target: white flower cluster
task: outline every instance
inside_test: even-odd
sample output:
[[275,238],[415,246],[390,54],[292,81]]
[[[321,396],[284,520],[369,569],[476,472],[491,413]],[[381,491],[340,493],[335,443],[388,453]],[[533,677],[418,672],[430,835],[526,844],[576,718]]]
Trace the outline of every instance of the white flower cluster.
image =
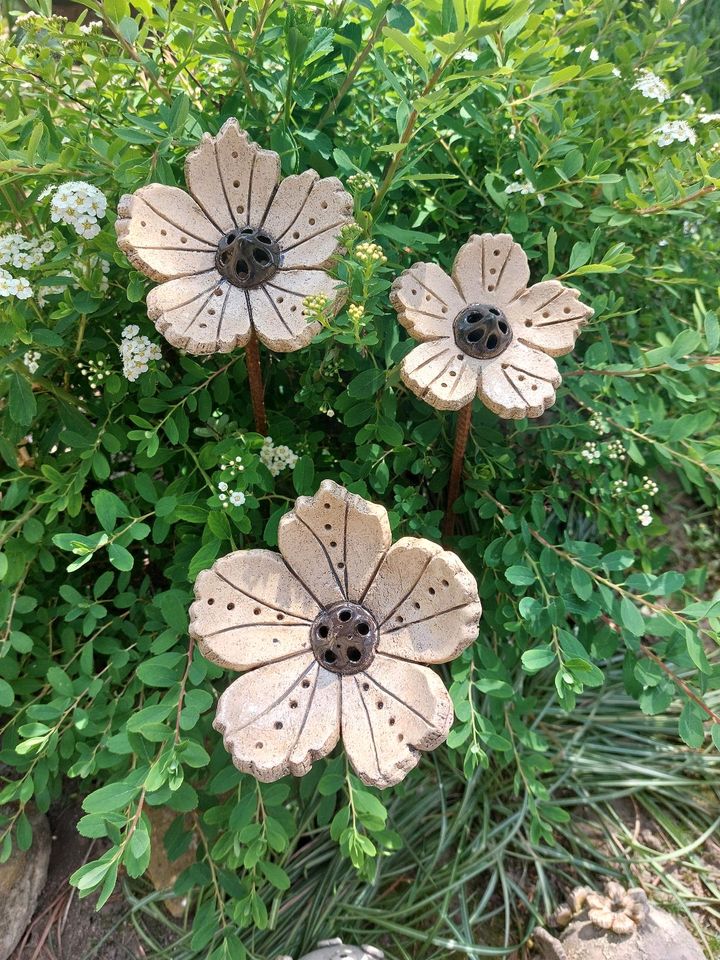
[[465,49],[455,54],[454,59],[461,60],[472,63],[477,62],[479,54],[473,50]]
[[231,506],[242,506],[246,500],[245,494],[241,491],[231,490],[225,481],[219,481],[218,486],[219,493],[218,497],[224,508]]
[[587,441],[585,444],[581,452],[581,456],[590,463],[597,462],[601,460],[601,452],[598,443],[594,441]]
[[624,479],[615,479],[611,485],[611,496],[618,499],[622,497],[627,489],[628,485],[628,481]]
[[31,351],[26,351],[23,357],[23,362],[31,375],[33,375],[37,372],[41,355],[39,351],[29,350]]
[[610,427],[600,414],[594,412],[589,421],[589,425],[593,430],[602,435],[607,435],[610,431]]
[[38,199],[43,199],[48,196],[52,196],[51,207],[51,218],[54,223],[60,222],[72,226],[78,235],[86,239],[94,238],[100,231],[98,220],[105,216],[107,205],[107,198],[97,187],[82,181],[69,181],[56,187],[49,187],[41,193]]
[[700,238],[700,228],[697,222],[689,220],[685,220],[682,224],[683,236],[689,236],[695,239]]
[[720,112],[709,113],[701,112],[698,118],[700,123],[704,124],[708,124],[712,122],[720,122]]
[[78,363],[78,369],[82,376],[86,377],[90,386],[94,391],[110,373],[106,368],[103,360],[93,361],[95,360],[89,360],[84,363]]
[[28,239],[17,233],[0,235],[0,265],[8,264],[18,269],[28,270],[36,266],[43,264],[45,259],[44,254],[53,250],[55,245],[52,240],[41,241],[36,239]]
[[14,278],[10,273],[2,268],[0,268],[0,296],[8,297],[13,296],[21,300],[28,299],[33,296],[33,291],[28,281],[25,277]]
[[611,461],[624,461],[626,458],[625,446],[620,439],[614,439],[608,442],[608,456]]
[[285,445],[275,446],[271,437],[265,437],[260,453],[260,459],[273,476],[277,476],[285,468],[293,468],[297,462],[298,457],[290,448]]
[[643,476],[643,490],[653,496],[657,495],[659,491],[659,487],[657,483],[653,480],[647,476]]
[[688,142],[693,146],[696,142],[697,138],[695,132],[688,122],[682,120],[674,120],[663,123],[658,130],[657,142],[659,146],[664,147],[671,145],[674,142]]
[[635,510],[638,520],[643,527],[649,526],[653,521],[653,517],[648,504],[644,504]]
[[[597,62],[599,60],[600,56],[599,52],[596,48],[592,48],[589,55],[589,59],[593,62]],[[586,45],[582,45],[575,48],[575,52],[582,53],[586,49]]]
[[[506,194],[520,193],[522,195],[529,195],[537,192],[533,184],[527,179],[517,180],[509,184],[505,189]],[[537,193],[537,198],[541,206],[545,206],[545,195],[542,193]],[[522,169],[515,170],[515,177],[521,177],[523,173]]]
[[657,100],[660,104],[669,99],[671,95],[670,90],[666,82],[659,77],[653,72],[647,69],[641,70],[637,79],[632,88],[638,90],[645,98]]
[[160,347],[150,341],[148,337],[140,335],[138,326],[133,324],[125,327],[122,332],[122,338],[119,348],[120,355],[123,362],[123,374],[129,381],[133,382],[137,380],[141,374],[148,371],[150,361],[160,360],[162,356]]

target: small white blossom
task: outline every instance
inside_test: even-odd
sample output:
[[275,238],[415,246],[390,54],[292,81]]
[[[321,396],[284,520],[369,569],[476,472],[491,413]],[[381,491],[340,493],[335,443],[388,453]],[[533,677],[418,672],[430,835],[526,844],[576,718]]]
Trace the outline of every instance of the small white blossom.
[[42,241],[35,239],[28,239],[18,233],[0,234],[0,265],[8,264],[18,269],[28,270],[44,263],[45,259],[43,254],[54,249],[53,241]]
[[141,374],[149,371],[149,363],[161,359],[162,355],[160,347],[150,341],[148,337],[139,334],[139,328],[133,324],[125,327],[122,333],[122,338],[118,348],[123,364],[123,374],[129,381],[133,382],[137,380]]
[[593,47],[590,53],[589,58],[592,62],[596,62],[600,59],[600,55],[598,50]]
[[626,458],[625,447],[621,440],[618,439],[614,439],[608,442],[608,456],[611,461],[624,461]]
[[600,414],[594,413],[591,417],[588,423],[593,430],[602,435],[607,435],[610,431],[610,427]]
[[612,71],[612,75],[618,78],[622,76],[621,70],[617,67],[613,67],[611,73]]
[[700,230],[699,225],[694,221],[686,220],[682,222],[683,235],[692,237],[697,239],[700,235]]
[[685,120],[677,120],[673,121],[667,121],[658,128],[657,144],[662,147],[668,146],[674,142],[688,142],[693,145],[696,143],[696,135],[692,127]]
[[220,491],[224,493],[228,490],[228,485],[225,481],[220,481],[217,486]]
[[26,352],[23,357],[23,362],[29,372],[33,375],[37,372],[41,355],[38,351],[31,350]]
[[107,198],[97,187],[82,181],[70,181],[49,189],[40,194],[40,199],[52,194],[51,207],[51,220],[55,223],[64,223],[73,227],[78,235],[90,240],[100,232],[98,220],[105,216],[107,205]]
[[586,442],[580,455],[590,463],[596,462],[601,459],[601,452],[597,443],[593,441]]
[[273,442],[271,437],[265,437],[260,453],[260,459],[273,476],[277,476],[285,468],[293,468],[297,462],[298,457],[289,447],[282,445],[276,447]]
[[720,112],[709,113],[701,112],[698,118],[700,123],[704,124],[708,124],[712,122],[720,122]]
[[246,498],[244,493],[240,491],[232,491],[229,495],[229,500],[232,506],[242,506],[245,502]]
[[632,89],[637,89],[645,98],[657,100],[660,104],[669,99],[671,95],[670,90],[666,82],[651,71],[647,69],[642,69],[636,81],[633,85]]
[[33,291],[28,281],[25,277],[14,278],[8,271],[0,268],[0,297],[14,297],[20,300],[28,299],[33,296]]
[[652,496],[657,495],[659,491],[659,487],[657,483],[653,480],[647,476],[643,476],[643,489]]
[[628,481],[623,479],[615,479],[611,485],[611,496],[617,499],[622,497],[628,486]]
[[455,53],[455,59],[461,60],[473,63],[477,61],[478,57],[479,56],[477,52],[467,49]]
[[653,521],[653,517],[647,504],[644,504],[640,507],[636,508],[636,512],[637,518],[641,525],[645,527],[650,525]]

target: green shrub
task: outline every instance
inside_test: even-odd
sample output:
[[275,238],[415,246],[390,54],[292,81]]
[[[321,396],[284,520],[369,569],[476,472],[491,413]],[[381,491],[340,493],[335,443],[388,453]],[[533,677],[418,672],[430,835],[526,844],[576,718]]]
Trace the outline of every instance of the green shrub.
[[[720,484],[716,225],[705,224],[720,184],[720,125],[699,119],[719,107],[703,89],[710,40],[693,45],[692,3],[607,0],[452,0],[309,5],[266,0],[236,5],[111,1],[97,30],[34,13],[15,20],[1,47],[3,107],[0,198],[6,237],[0,237],[3,355],[0,694],[4,802],[15,801],[15,812],[0,832],[0,855],[10,856],[12,824],[22,847],[31,839],[24,808],[32,799],[45,811],[71,781],[84,797],[83,835],[109,839],[107,850],[73,878],[82,893],[111,894],[121,865],[134,879],[147,869],[151,842],[146,807],[163,804],[191,818],[200,853],[178,885],[194,894],[191,950],[212,958],[243,956],[246,931],[274,925],[289,884],[286,868],[300,849],[327,833],[368,881],[403,840],[386,816],[447,784],[469,780],[481,807],[485,770],[499,777],[522,838],[545,848],[569,815],[550,789],[554,774],[538,713],[551,691],[567,712],[603,697],[604,673],[622,663],[625,689],[646,715],[677,714],[681,740],[695,750],[720,744],[716,635],[720,614],[702,566],[680,571],[664,517],[672,499],[713,525]],[[400,383],[397,365],[412,345],[387,301],[391,279],[417,259],[449,264],[470,233],[510,231],[530,255],[533,281],[553,275],[579,288],[596,313],[572,355],[558,361],[565,379],[556,404],[541,421],[503,422],[476,403],[455,547],[477,577],[484,608],[480,639],[450,670],[457,719],[448,743],[389,795],[366,789],[348,771],[341,751],[302,779],[262,786],[234,769],[210,723],[225,675],[187,646],[187,613],[194,576],[232,548],[276,545],[277,522],[295,498],[329,476],[388,507],[395,533],[439,538],[455,419],[416,400]],[[357,223],[337,273],[350,287],[349,305],[306,350],[287,355],[261,354],[272,441],[293,451],[272,463],[252,422],[243,352],[197,359],[171,349],[145,318],[144,297],[151,284],[117,250],[113,225],[118,197],[150,181],[182,185],[183,158],[205,130],[214,134],[229,116],[282,157],[283,175],[309,168],[342,178],[355,195]],[[99,190],[97,218],[79,219],[54,188],[75,180]],[[129,324],[157,345],[144,372],[121,361],[119,347]],[[216,485],[239,456],[244,504],[223,509]],[[671,120],[690,123],[693,140],[658,145],[659,129]],[[643,69],[663,77],[668,98],[653,99],[634,87]],[[175,855],[191,841],[181,815],[165,841]],[[380,243],[387,262],[355,256],[357,243]]]

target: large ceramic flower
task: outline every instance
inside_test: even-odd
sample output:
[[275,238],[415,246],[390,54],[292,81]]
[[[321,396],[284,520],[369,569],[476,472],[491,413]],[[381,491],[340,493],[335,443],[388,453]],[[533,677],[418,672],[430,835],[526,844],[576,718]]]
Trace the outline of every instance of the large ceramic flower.
[[426,539],[404,538],[393,545],[386,509],[368,502],[331,481],[324,481],[315,497],[301,497],[279,523],[279,553],[255,549],[228,554],[198,576],[190,616],[190,631],[205,656],[224,667],[246,672],[220,696],[215,723],[236,766],[266,782],[288,774],[301,775],[336,746],[341,733],[350,762],[363,781],[383,788],[398,782],[420,761],[420,751],[432,750],[445,740],[453,720],[452,702],[439,676],[425,665],[452,660],[477,637],[481,607],[474,578],[455,555]]
[[555,400],[555,390],[562,380],[553,357],[571,352],[580,329],[594,311],[580,302],[578,292],[553,279],[528,287],[529,267],[525,253],[509,234],[472,236],[456,255],[451,278],[434,263],[416,263],[394,281],[390,297],[401,322],[416,340],[425,341],[406,356],[401,367],[402,380],[416,395],[438,409],[458,410],[471,402],[476,392],[485,405],[503,418],[539,417]]
[[307,323],[302,301],[310,295],[324,295],[337,310],[345,296],[324,269],[336,254],[340,229],[351,221],[352,199],[336,177],[321,178],[313,169],[280,181],[280,159],[276,153],[258,148],[239,127],[236,119],[229,119],[215,138],[205,134],[200,144],[186,159],[185,173],[189,194],[177,188],[153,183],[121,198],[116,225],[118,244],[136,268],[162,284],[150,291],[147,300],[148,315],[171,344],[196,354],[230,351],[247,343],[253,330],[265,345],[275,351],[292,351],[307,345],[320,328],[318,322]]

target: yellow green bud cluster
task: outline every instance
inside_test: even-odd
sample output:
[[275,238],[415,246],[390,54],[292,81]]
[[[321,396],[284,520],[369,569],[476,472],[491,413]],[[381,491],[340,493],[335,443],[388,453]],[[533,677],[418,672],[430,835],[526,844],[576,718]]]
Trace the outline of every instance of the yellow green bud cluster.
[[368,190],[377,191],[377,182],[373,176],[367,173],[359,172],[348,177],[347,183],[352,189],[357,191]]
[[356,259],[360,262],[365,264],[374,263],[383,264],[387,262],[387,258],[383,252],[382,248],[378,244],[370,242],[363,242],[356,247],[354,252]]
[[351,304],[348,308],[348,313],[353,322],[358,323],[361,321],[364,315],[364,306],[356,304]]

